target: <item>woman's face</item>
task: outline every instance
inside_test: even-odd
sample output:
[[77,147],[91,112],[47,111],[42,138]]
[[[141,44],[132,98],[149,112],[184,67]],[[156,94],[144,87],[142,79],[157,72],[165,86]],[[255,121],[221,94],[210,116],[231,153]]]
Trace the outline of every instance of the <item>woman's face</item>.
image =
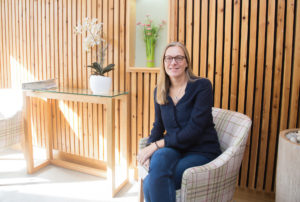
[[178,78],[184,76],[185,76],[185,70],[187,67],[187,61],[186,61],[184,52],[180,47],[176,46],[171,46],[173,47],[170,47],[166,50],[164,58],[164,65],[166,73],[170,78]]

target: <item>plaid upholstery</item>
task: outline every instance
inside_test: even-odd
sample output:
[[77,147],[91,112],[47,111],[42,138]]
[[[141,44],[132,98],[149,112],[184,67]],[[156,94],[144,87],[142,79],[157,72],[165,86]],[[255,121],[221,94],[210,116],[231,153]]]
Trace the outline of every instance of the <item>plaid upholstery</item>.
[[5,149],[12,145],[20,142],[21,136],[23,133],[22,109],[22,95],[20,91],[11,89],[0,89],[0,98],[1,96],[0,103],[1,107],[0,108],[0,151]]
[[[176,202],[189,202],[196,201],[194,202],[207,201],[231,201],[235,190],[236,181],[239,171],[249,131],[251,126],[251,122],[250,118],[243,114],[236,112],[217,108],[213,108],[212,112],[215,125],[218,135],[221,148],[223,152],[219,157],[205,165],[190,168],[185,171],[182,178],[182,184],[181,189],[176,191]],[[138,165],[139,177],[144,178],[147,174],[148,168]],[[139,149],[144,148],[147,140],[147,137],[140,140]]]

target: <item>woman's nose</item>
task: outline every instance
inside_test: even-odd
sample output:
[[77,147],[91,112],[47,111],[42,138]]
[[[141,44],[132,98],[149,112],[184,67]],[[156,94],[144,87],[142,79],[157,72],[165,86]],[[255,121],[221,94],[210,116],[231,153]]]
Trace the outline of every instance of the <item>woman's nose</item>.
[[177,64],[176,60],[174,59],[176,58],[172,58],[171,63],[172,65],[173,63]]

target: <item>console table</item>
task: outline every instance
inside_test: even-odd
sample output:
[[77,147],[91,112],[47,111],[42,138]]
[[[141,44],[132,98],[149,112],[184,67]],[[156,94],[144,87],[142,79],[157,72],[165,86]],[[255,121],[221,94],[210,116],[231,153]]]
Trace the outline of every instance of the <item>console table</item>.
[[[90,174],[103,177],[106,177],[109,188],[110,193],[112,197],[128,182],[128,123],[127,125],[128,115],[127,107],[128,101],[128,92],[111,92],[107,94],[95,95],[89,89],[85,89],[57,88],[55,89],[49,89],[45,90],[41,89],[37,90],[24,90],[23,95],[24,105],[23,103],[24,135],[24,154],[27,164],[27,172],[30,174],[35,172],[41,168],[46,166],[52,164]],[[53,136],[52,121],[51,100],[58,100],[102,104],[106,105],[106,126],[104,132],[106,135],[107,160],[102,169],[91,166],[87,164],[74,162],[75,161],[68,161],[64,159],[55,159],[53,153]],[[32,132],[31,125],[31,108],[30,99],[33,97],[41,98],[47,101],[45,112],[46,128],[46,150],[47,156],[46,160],[38,165],[35,166],[33,154]],[[122,148],[120,150],[120,155],[123,159],[120,163],[119,169],[126,173],[121,180],[116,178],[117,175],[115,161],[115,130],[114,132],[115,115],[114,104],[116,100],[120,100],[120,144],[122,144]]]

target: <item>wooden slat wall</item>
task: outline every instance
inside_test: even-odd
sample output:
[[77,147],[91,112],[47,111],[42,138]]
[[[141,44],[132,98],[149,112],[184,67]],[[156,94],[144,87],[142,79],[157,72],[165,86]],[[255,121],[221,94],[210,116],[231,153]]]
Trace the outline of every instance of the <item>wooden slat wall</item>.
[[171,38],[185,43],[193,57],[193,70],[197,75],[209,78],[214,85],[214,106],[241,112],[251,117],[253,124],[247,145],[238,183],[240,187],[254,189],[261,191],[274,192],[278,138],[279,131],[288,128],[299,128],[299,68],[299,47],[300,2],[296,0],[257,1],[241,0],[220,0],[216,1],[202,0],[173,0],[180,6],[172,8],[179,13],[175,20],[178,24],[178,28]]
[[[21,82],[57,78],[59,86],[79,88],[88,88],[88,79],[92,70],[85,67],[97,58],[95,51],[86,54],[82,48],[82,36],[74,34],[73,28],[86,17],[95,18],[104,23],[104,30],[108,37],[109,47],[106,63],[114,63],[117,69],[108,75],[114,78],[113,89],[122,91],[126,90],[125,49],[126,2],[122,0],[36,0],[0,0],[0,87],[4,88],[20,86]],[[103,125],[105,121],[104,116],[106,109],[102,105],[73,102],[66,102],[52,101],[54,137],[53,145],[55,149],[77,155],[102,160],[106,158],[103,146],[105,141]],[[34,138],[34,144],[41,146],[45,145],[45,137],[44,100],[32,99],[32,106]],[[117,135],[116,145],[119,149],[120,122],[119,109],[120,103],[116,103],[115,108],[117,122],[114,127]]]
[[[178,40],[186,44],[192,56],[193,70],[197,75],[208,78],[213,82],[215,98],[214,106],[244,113],[251,117],[253,124],[247,145],[238,183],[240,187],[273,193],[274,189],[278,136],[279,131],[288,128],[300,127],[299,112],[300,38],[300,3],[296,0],[257,1],[243,0],[170,0],[171,18],[170,41]],[[107,55],[108,63],[115,63],[117,69],[108,75],[114,78],[114,90],[130,90],[130,98],[131,162],[134,167],[136,163],[137,146],[139,139],[149,135],[154,118],[153,93],[157,79],[157,73],[133,72],[129,73],[125,72],[126,0],[79,0],[75,1],[49,0],[0,0],[0,87],[5,88],[18,85],[22,82],[52,78],[58,78],[60,86],[87,88],[90,71],[85,66],[95,59],[95,52],[86,53],[81,49],[82,37],[73,34],[73,27],[87,17],[97,17],[104,25],[105,32],[109,38],[110,47]],[[102,125],[106,121],[103,114],[106,110],[103,106],[73,102],[53,102],[54,148],[94,159],[105,159],[105,139]],[[34,142],[42,146],[45,142],[45,128],[43,116],[43,100],[32,100],[34,118],[32,122],[35,134]],[[119,103],[116,103],[115,110],[117,117],[115,133],[119,134]],[[116,145],[120,144],[117,138]]]

